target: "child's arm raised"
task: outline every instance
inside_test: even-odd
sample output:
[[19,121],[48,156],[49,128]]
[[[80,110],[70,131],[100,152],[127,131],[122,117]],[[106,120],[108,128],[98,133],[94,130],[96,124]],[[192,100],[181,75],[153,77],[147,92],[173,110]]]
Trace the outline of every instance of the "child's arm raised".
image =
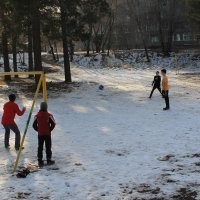
[[22,110],[20,110],[18,105],[16,105],[15,110],[16,114],[19,116],[21,116],[25,113],[26,109],[24,106]]

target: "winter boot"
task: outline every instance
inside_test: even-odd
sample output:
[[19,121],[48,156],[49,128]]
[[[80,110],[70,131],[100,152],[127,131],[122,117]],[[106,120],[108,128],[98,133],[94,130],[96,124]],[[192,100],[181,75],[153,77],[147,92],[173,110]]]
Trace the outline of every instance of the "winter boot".
[[167,107],[162,109],[165,111],[171,109]]
[[55,164],[55,161],[50,159],[47,160],[47,165],[51,165]]
[[8,151],[10,149],[10,145],[6,145],[5,147]]
[[44,165],[44,161],[42,160],[38,160],[38,165],[39,167],[43,167]]

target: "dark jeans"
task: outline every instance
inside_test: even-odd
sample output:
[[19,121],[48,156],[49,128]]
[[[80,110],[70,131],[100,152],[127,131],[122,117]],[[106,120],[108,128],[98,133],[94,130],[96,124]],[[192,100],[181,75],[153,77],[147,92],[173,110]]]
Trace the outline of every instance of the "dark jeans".
[[43,147],[45,142],[46,152],[46,156],[47,160],[51,160],[52,154],[51,148],[52,144],[51,139],[51,135],[48,135],[44,136],[38,136],[38,159],[40,162],[43,158]]
[[157,86],[154,86],[151,92],[150,97],[151,98],[155,90],[158,89],[158,90],[161,94],[162,95],[161,87]]
[[9,146],[10,130],[12,130],[15,134],[15,147],[17,150],[18,148],[19,150],[21,137],[20,132],[18,126],[16,124],[12,124],[10,125],[3,125],[5,129],[5,137],[4,141],[5,147],[8,147]]
[[168,108],[170,108],[169,99],[169,91],[163,91],[163,96],[165,100],[166,106],[166,108],[170,109]]

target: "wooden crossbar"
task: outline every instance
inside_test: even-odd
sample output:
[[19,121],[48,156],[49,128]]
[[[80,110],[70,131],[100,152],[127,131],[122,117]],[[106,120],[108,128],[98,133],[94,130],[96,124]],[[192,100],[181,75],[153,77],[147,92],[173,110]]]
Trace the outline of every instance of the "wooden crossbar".
[[42,75],[45,73],[42,71],[34,71],[30,72],[0,72],[0,76],[6,76],[11,75],[9,76],[22,75]]

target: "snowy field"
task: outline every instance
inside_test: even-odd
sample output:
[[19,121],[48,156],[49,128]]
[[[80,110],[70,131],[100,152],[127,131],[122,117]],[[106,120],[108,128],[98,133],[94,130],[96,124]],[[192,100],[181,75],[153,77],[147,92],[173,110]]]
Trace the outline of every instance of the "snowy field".
[[[56,161],[55,168],[45,168],[31,174],[25,179],[19,179],[11,173],[16,156],[14,149],[14,135],[12,134],[11,143],[12,147],[11,151],[6,151],[3,146],[3,137],[4,131],[1,126],[0,143],[0,200],[24,199],[37,200],[146,200],[165,200],[175,199],[186,200],[200,200],[200,126],[199,122],[200,96],[199,86],[200,79],[197,75],[194,78],[176,75],[174,71],[169,71],[170,85],[170,93],[171,111],[163,112],[164,101],[156,91],[151,101],[148,97],[151,89],[151,83],[155,72],[151,70],[101,69],[91,69],[72,66],[73,80],[81,82],[80,87],[76,87],[71,93],[49,92],[49,111],[53,113],[57,122],[57,126],[52,136],[53,140],[53,157]],[[37,161],[37,136],[30,125],[21,159],[20,166],[26,166]],[[21,95],[18,104],[26,106],[29,112],[32,101]],[[28,111],[26,115],[16,120],[23,132],[28,115]],[[59,74],[50,74],[47,79],[55,81],[63,80],[63,76]],[[4,104],[6,96],[0,95],[0,108]],[[98,88],[99,84],[103,84],[105,88],[102,92]],[[38,109],[41,99],[38,100],[34,115]]]

